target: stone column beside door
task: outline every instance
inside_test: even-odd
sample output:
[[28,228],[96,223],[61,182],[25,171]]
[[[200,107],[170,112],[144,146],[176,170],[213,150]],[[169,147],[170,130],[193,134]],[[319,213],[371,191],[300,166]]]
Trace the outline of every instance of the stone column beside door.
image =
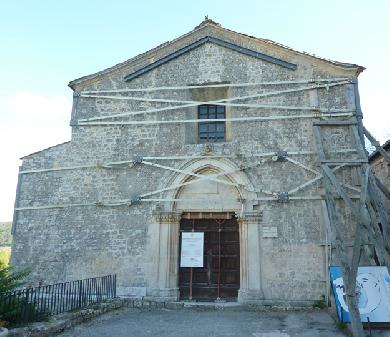
[[261,302],[264,298],[262,287],[261,253],[260,246],[259,226],[262,216],[262,211],[248,211],[240,214],[238,217],[240,240],[240,288],[238,294],[238,302],[245,303]]
[[158,211],[153,214],[158,228],[158,235],[156,235],[155,249],[153,250],[159,255],[155,258],[157,263],[155,272],[156,280],[156,288],[152,290],[151,294],[154,299],[159,298],[163,300],[178,300],[179,296],[179,291],[177,283],[178,275],[178,255],[179,233],[179,225],[181,217],[181,212],[168,212]]

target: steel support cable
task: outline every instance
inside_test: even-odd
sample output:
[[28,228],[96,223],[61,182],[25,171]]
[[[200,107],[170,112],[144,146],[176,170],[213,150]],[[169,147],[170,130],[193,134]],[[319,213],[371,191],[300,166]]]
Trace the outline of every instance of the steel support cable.
[[[316,176],[316,177],[306,182],[305,182],[298,186],[288,191],[288,195],[293,194],[301,190],[319,180],[323,178],[323,175],[319,172],[308,167],[288,157],[285,159],[311,172],[317,175]],[[354,191],[359,192],[360,192],[360,189],[354,187],[348,184],[344,183],[342,185]],[[343,167],[348,166],[346,165],[340,165],[332,169],[333,173],[334,172]]]
[[[267,152],[263,153],[257,153],[234,155],[208,155],[172,156],[139,156],[144,160],[181,160],[208,159],[231,158],[241,158],[264,157],[273,156],[276,152]],[[96,168],[109,169],[115,167],[133,163],[134,159],[132,160],[119,161],[113,162],[109,162],[101,164],[97,163],[88,165],[78,165],[66,167],[40,168],[42,169],[29,169],[20,171],[19,174],[23,174],[38,173],[46,172],[70,170],[74,170],[88,168]],[[309,155],[316,153],[313,151],[288,151],[288,156],[295,155]],[[338,153],[345,153],[356,152],[356,149],[344,149],[332,151]]]
[[316,83],[327,82],[347,81],[351,81],[351,79],[342,77],[343,78],[321,78],[315,79],[297,80],[275,81],[266,82],[238,83],[212,84],[201,85],[181,86],[175,86],[171,87],[167,86],[158,87],[142,88],[113,89],[111,90],[95,90],[83,91],[79,93],[81,94],[111,93],[139,92],[157,91],[164,90],[183,90],[203,88],[210,88],[233,87],[246,87],[250,86],[273,85],[298,84]]
[[293,159],[287,156],[286,155],[286,160],[300,167],[317,175],[320,175],[320,172],[313,169]]
[[[356,111],[353,109],[348,109],[326,108],[320,108],[309,106],[294,106],[272,105],[260,104],[238,103],[227,103],[221,102],[217,104],[221,106],[236,107],[266,109],[291,110],[300,110],[326,112],[351,112]],[[98,98],[116,100],[129,100],[147,102],[172,103],[179,103],[184,105],[179,105],[176,107],[181,107],[187,104],[192,104],[196,106],[204,104],[210,104],[210,101],[194,101],[166,99],[153,98],[139,97],[130,97],[108,96],[86,95],[82,95],[79,97],[90,98]],[[90,120],[92,119],[81,119],[78,121]],[[240,99],[239,97],[234,99]]]
[[[53,205],[45,206],[41,206],[21,207],[15,208],[16,211],[25,210],[40,209],[59,208],[96,205],[101,206],[114,206],[125,205],[132,202],[130,198],[125,200],[121,200],[114,203],[106,203],[99,201],[91,203],[77,204]],[[137,197],[137,201],[142,201],[143,198],[156,194],[189,185],[198,182],[202,180],[208,180],[209,176],[203,176],[202,174],[201,178],[193,180],[165,188],[146,193],[141,195]],[[214,178],[223,175],[234,173],[238,171],[242,170],[242,168],[226,171],[210,176]],[[261,164],[262,162],[248,166],[247,168],[257,166]],[[262,191],[265,193],[270,193],[272,192],[266,191]]]
[[240,187],[242,185],[222,180],[215,179],[212,177],[195,173],[190,171],[186,171],[179,169],[178,169],[164,165],[162,165],[143,160],[142,162],[143,164],[151,166],[168,170],[172,171],[186,175],[197,177],[201,177],[202,179],[200,180],[209,180],[221,183],[232,186]]
[[[237,171],[244,170],[258,166],[265,162],[261,162],[256,164],[248,166],[244,168],[236,169],[232,171],[228,172],[222,172],[216,175],[212,175],[208,176],[196,174],[192,172],[176,169],[166,166],[156,164],[152,163],[147,163],[147,164],[165,169],[171,170],[180,173],[193,176],[200,177],[200,179],[193,180],[177,185],[147,193],[146,197],[147,196],[169,190],[178,188],[201,181],[208,180],[213,180],[221,183],[238,187],[242,187],[246,189],[251,192],[268,194],[270,195],[274,195],[274,192],[267,190],[261,190],[257,191],[248,189],[246,186],[227,182],[222,180],[216,180],[214,179],[216,176],[229,174]],[[316,177],[308,181],[289,191],[288,190],[288,194],[293,194],[315,182],[323,178],[323,175],[316,171],[309,168],[305,168],[318,175]],[[348,184],[343,184],[344,186],[357,192],[360,192],[360,190]],[[333,173],[334,172],[347,165],[341,165],[332,169]]]
[[[189,185],[204,180],[208,180],[209,177],[201,175],[201,178],[193,180],[147,193],[141,195],[135,200],[130,199],[120,200],[113,202],[104,202],[100,201],[88,203],[82,203],[58,205],[37,206],[23,207],[15,208],[15,211],[28,210],[50,209],[55,208],[77,207],[88,206],[94,206],[111,207],[127,205],[130,206],[136,202],[161,201],[190,201],[190,200],[194,201],[197,199],[161,198],[146,198],[152,195]],[[323,200],[323,196],[300,196],[298,197],[290,197],[289,200]],[[215,178],[216,177],[236,172],[242,170],[242,168],[232,170],[218,173],[210,176]],[[273,201],[278,200],[273,196],[271,197],[259,197],[250,200],[263,201]],[[270,195],[274,195],[274,193],[266,190],[254,191],[248,189],[251,192],[268,194]],[[305,183],[306,184],[311,183],[322,178],[323,177],[317,177]],[[246,169],[256,167],[262,163],[257,163],[244,168]],[[343,165],[332,169],[333,172],[344,166]],[[360,198],[353,195],[349,198]],[[292,189],[289,193],[294,193]],[[240,200],[236,198],[230,200]],[[199,199],[199,201],[204,201],[204,199]],[[241,184],[241,187],[247,188]],[[214,199],[209,201],[215,201]]]
[[[268,194],[274,196],[267,198],[258,198],[258,200],[275,200],[274,192],[263,190],[253,191],[245,186],[244,185],[236,184],[222,180],[215,179],[215,177],[233,173],[242,170],[252,168],[264,163],[265,161],[248,166],[244,168],[235,169],[227,172],[221,172],[215,175],[202,175],[191,172],[173,168],[168,166],[158,164],[145,161],[141,162],[145,164],[173,171],[186,175],[194,176],[200,178],[191,181],[150,192],[149,192],[138,197],[141,199],[156,194],[185,186],[202,181],[212,180],[225,184],[244,188],[251,192]],[[116,206],[128,204],[130,200],[121,200],[116,203],[106,204],[99,202],[84,204],[72,204],[72,206],[87,206],[97,204],[101,206]],[[318,180],[320,180],[323,176],[319,174],[317,177],[308,181],[289,191],[288,194],[293,194],[306,187]],[[56,208],[69,207],[69,205],[57,205],[53,206],[37,206],[37,208],[26,207],[18,208],[17,210],[27,209]],[[314,173],[315,171],[296,161],[291,161],[301,167],[305,168]],[[312,199],[311,197],[290,197],[294,200],[307,199],[307,198]],[[121,164],[128,163],[131,161],[125,161],[121,162],[116,162],[116,164]],[[334,172],[345,165],[337,167],[331,170]],[[105,165],[101,165],[101,167],[111,167],[112,163]],[[358,192],[359,190],[348,185],[346,187],[350,188]],[[271,156],[275,153],[268,153],[262,155]],[[318,197],[313,198],[318,200]]]
[[[301,190],[319,180],[323,178],[323,175],[319,173],[316,177],[312,179],[307,181],[300,185],[288,191],[288,195],[293,194]],[[333,173],[334,172],[347,165],[341,165],[332,169]]]
[[[204,201],[204,198],[197,199],[193,198],[186,199],[186,198],[143,198],[139,200],[128,199],[111,202],[102,202],[100,201],[88,203],[60,204],[54,205],[37,206],[33,206],[19,207],[14,209],[15,211],[36,210],[53,209],[57,209],[73,207],[85,207],[89,206],[102,207],[131,206],[142,202],[169,202],[192,201]],[[245,199],[235,198],[231,198],[211,199],[207,202],[219,201],[218,200],[224,201],[228,200],[239,201],[241,202],[245,200],[252,201],[277,201],[277,199],[273,197],[260,197],[256,198]],[[310,195],[312,196],[290,197],[289,200],[298,201],[311,201],[324,200],[324,197],[321,195]],[[360,199],[360,195],[349,195],[349,198],[354,199]]]
[[[216,104],[229,102],[233,101],[246,99],[267,97],[279,95],[286,93],[291,93],[296,92],[316,89],[321,88],[337,86],[350,83],[349,81],[344,81],[340,82],[327,85],[322,85],[312,86],[300,88],[287,89],[279,91],[274,91],[266,93],[257,94],[242,96],[234,97],[211,101],[204,102],[194,101],[189,101],[193,103],[180,105],[161,108],[139,111],[134,111],[111,115],[104,116],[94,117],[83,119],[79,119],[77,123],[83,122],[92,121],[122,117],[135,115],[147,113],[151,113],[179,109],[192,107],[197,106],[200,104]],[[125,99],[131,99],[129,96]]]
[[[246,166],[245,168],[239,168],[227,171],[224,171],[214,175],[205,176],[207,175],[201,175],[201,178],[188,181],[183,183],[168,187],[157,190],[143,194],[140,197],[141,199],[148,196],[157,194],[163,192],[175,189],[202,181],[207,180],[211,178],[216,178],[220,176],[226,175],[241,171],[244,169],[252,168],[262,164],[265,162],[263,161],[261,162]],[[239,187],[242,187],[251,192],[259,193],[260,192],[266,194],[272,195],[273,193],[271,191],[263,190],[257,191],[253,191],[246,186],[242,185],[239,185]]]
[[170,120],[154,120],[132,121],[108,121],[98,122],[92,121],[84,122],[80,122],[76,125],[81,126],[99,126],[122,125],[146,125],[169,124],[198,123],[203,122],[228,122],[261,121],[291,120],[296,119],[308,119],[326,117],[349,117],[353,116],[353,113],[336,113],[325,116],[317,114],[286,115],[282,116],[270,116],[264,117],[260,116],[250,117],[222,118],[224,119],[196,119],[180,120],[176,119]]

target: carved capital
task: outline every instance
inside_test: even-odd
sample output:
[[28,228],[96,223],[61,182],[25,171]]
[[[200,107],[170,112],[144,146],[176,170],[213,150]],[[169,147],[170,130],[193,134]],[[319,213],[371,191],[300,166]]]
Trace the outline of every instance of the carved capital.
[[237,218],[239,223],[260,223],[262,219],[262,211],[248,211],[240,214]]
[[181,213],[179,212],[171,212],[155,211],[153,214],[154,217],[157,223],[177,224],[180,222],[181,217]]

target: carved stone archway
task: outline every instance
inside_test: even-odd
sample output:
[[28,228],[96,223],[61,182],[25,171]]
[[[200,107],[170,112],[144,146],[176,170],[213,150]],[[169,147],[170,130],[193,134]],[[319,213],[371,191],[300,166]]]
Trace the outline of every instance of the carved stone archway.
[[[179,226],[182,212],[222,212],[227,211],[236,213],[240,229],[240,288],[238,298],[238,302],[249,302],[263,300],[259,227],[261,219],[261,211],[253,209],[256,204],[254,189],[246,174],[232,160],[208,158],[206,157],[188,162],[182,166],[179,170],[201,174],[221,174],[217,177],[231,183],[228,190],[219,183],[207,181],[209,191],[211,185],[216,183],[218,192],[222,190],[235,194],[230,197],[233,202],[224,203],[227,199],[215,197],[213,204],[207,201],[213,197],[213,193],[205,194],[203,198],[207,204],[201,204],[191,201],[183,203],[173,201],[163,207],[158,207],[154,213],[154,221],[151,246],[155,272],[151,276],[154,281],[148,292],[153,297],[175,300],[179,299],[178,282]],[[163,199],[179,199],[184,195],[192,195],[202,197],[202,188],[191,188],[200,182],[175,189],[167,192]],[[166,186],[177,186],[192,180],[193,176],[182,173],[176,173],[169,178]]]

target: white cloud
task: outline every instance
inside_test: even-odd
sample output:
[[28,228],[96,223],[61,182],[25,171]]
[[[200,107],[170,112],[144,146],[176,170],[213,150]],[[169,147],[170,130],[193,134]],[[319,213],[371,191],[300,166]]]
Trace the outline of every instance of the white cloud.
[[4,221],[12,219],[12,213],[17,181],[17,175],[19,163],[19,158],[30,153],[52,146],[70,139],[70,129],[69,124],[71,109],[71,99],[63,96],[50,97],[27,91],[21,91],[11,96],[0,102],[0,137],[2,165],[0,167],[1,172],[0,177],[0,184],[1,188],[0,199],[0,221]]

